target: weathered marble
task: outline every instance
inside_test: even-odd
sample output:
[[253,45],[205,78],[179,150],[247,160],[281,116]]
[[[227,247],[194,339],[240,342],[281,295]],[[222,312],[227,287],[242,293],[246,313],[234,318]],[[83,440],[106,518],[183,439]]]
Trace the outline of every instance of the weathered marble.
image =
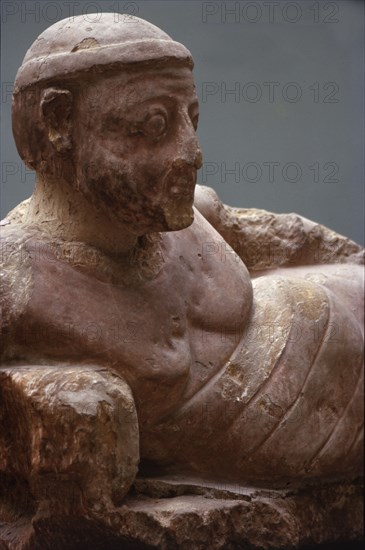
[[37,172],[35,193],[1,221],[1,264],[0,471],[0,549],[61,548],[302,548],[307,544],[357,540],[361,535],[360,493],[363,462],[363,249],[349,239],[298,215],[224,206],[213,190],[195,184],[202,157],[197,137],[198,103],[191,71],[193,64],[189,51],[150,23],[131,17],[117,20],[105,13],[99,21],[64,20],[47,29],[28,50],[15,82],[13,104],[14,138],[23,161]]
[[4,429],[0,441],[0,520],[0,548],[23,550],[55,548],[69,549],[158,548],[169,550],[173,548],[301,548],[307,545],[346,540],[350,542],[362,538],[362,480],[307,484],[304,488],[299,482],[286,482],[283,488],[256,487],[226,482],[213,482],[187,476],[135,477],[138,457],[138,422],[130,390],[120,378],[99,367],[94,366],[74,367],[60,364],[58,370],[42,366],[19,366],[0,369],[0,416]]

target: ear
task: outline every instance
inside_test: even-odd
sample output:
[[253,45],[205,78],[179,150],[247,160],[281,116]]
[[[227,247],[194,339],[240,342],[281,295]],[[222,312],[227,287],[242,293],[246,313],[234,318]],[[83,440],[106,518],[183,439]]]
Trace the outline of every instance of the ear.
[[48,88],[42,92],[41,101],[40,105],[45,125],[48,131],[48,139],[57,152],[63,153],[72,148],[72,118],[72,95],[69,90],[57,88]]

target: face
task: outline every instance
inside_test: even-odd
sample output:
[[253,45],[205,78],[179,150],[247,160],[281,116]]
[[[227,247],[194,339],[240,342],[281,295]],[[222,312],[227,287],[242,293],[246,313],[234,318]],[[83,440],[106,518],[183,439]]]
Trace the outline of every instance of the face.
[[101,79],[97,84],[89,85],[77,102],[74,136],[77,185],[87,198],[117,224],[128,224],[128,230],[138,235],[150,232],[176,230],[188,227],[193,221],[193,204],[197,170],[201,167],[202,160],[196,133],[198,118],[198,102],[190,68],[171,67],[154,71],[150,69]]

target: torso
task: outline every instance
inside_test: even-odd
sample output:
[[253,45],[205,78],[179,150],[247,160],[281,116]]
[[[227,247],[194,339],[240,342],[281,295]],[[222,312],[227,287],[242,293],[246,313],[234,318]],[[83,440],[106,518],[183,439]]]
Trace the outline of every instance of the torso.
[[16,334],[11,335],[13,357],[25,357],[30,361],[66,361],[95,362],[111,367],[125,378],[132,388],[142,424],[154,422],[190,397],[226,363],[237,345],[237,338],[231,337],[248,322],[252,299],[252,289],[249,275],[244,265],[203,217],[197,211],[195,221],[191,227],[183,231],[163,234],[161,245],[164,262],[162,268],[155,278],[127,286],[116,283],[111,284],[85,273],[66,262],[58,260],[49,253],[35,254],[39,250],[35,241],[27,241],[26,247],[33,257],[31,261],[32,293],[20,319]]
[[[208,474],[226,473],[235,479],[242,475],[271,476],[273,463],[285,473],[288,448],[297,449],[302,441],[312,441],[312,445],[291,460],[291,475],[303,475],[303,460],[311,460],[327,441],[333,441],[334,449],[345,448],[337,455],[332,448],[316,466],[318,472],[354,471],[359,449],[351,443],[355,432],[356,444],[362,440],[354,420],[350,438],[339,432],[340,446],[332,435],[348,421],[338,421],[358,389],[361,372],[361,350],[358,324],[362,299],[361,268],[339,265],[281,269],[259,275],[253,300],[251,280],[246,268],[222,238],[197,212],[194,223],[186,230],[161,235],[163,262],[153,277],[127,284],[120,282],[116,273],[111,283],[101,274],[98,263],[86,271],[79,266],[53,256],[47,243],[21,229],[9,231],[8,243],[15,242],[13,259],[5,263],[5,279],[12,281],[2,302],[6,316],[12,311],[12,317],[7,324],[5,362],[20,360],[29,364],[53,364],[60,369],[65,362],[103,365],[113,370],[125,379],[131,387],[137,407],[140,432],[141,457],[157,464],[168,462],[199,470],[201,463]],[[290,339],[285,329],[280,339],[251,339],[256,332],[243,333],[245,328],[266,326],[272,317],[273,326],[290,327],[290,323],[300,329],[301,339]],[[316,310],[327,313],[326,338],[319,330],[318,339],[311,333],[319,314]],[[255,451],[245,462],[248,441],[253,444],[261,437],[262,456]],[[318,409],[326,429],[315,438],[310,437],[318,421]],[[292,400],[303,414],[298,427]],[[310,278],[310,284],[293,283],[293,277]],[[325,415],[328,407],[337,409],[330,423]],[[333,340],[333,329],[340,329],[339,342]],[[312,391],[311,385],[325,389],[323,395]],[[279,281],[288,275],[292,280],[287,286]],[[288,414],[294,414],[293,422],[283,422]],[[272,346],[280,346],[271,358]],[[342,465],[344,452],[349,466]],[[286,446],[279,442],[285,437],[289,440]],[[248,417],[250,405],[255,415]],[[319,410],[318,399],[324,401]]]

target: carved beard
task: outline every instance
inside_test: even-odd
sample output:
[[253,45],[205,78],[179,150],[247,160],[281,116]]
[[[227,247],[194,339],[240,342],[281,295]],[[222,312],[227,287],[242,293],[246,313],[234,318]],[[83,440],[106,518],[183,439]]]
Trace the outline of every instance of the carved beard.
[[78,179],[78,188],[97,209],[102,209],[104,213],[118,224],[127,224],[129,230],[139,235],[160,231],[174,231],[183,229],[191,225],[194,219],[193,207],[196,178],[196,168],[180,159],[176,159],[170,164],[165,174],[154,179],[143,174],[136,174],[133,166],[128,162],[117,160],[115,156],[110,153],[106,156],[105,150],[101,150],[92,152],[92,161],[84,163],[81,167]]

